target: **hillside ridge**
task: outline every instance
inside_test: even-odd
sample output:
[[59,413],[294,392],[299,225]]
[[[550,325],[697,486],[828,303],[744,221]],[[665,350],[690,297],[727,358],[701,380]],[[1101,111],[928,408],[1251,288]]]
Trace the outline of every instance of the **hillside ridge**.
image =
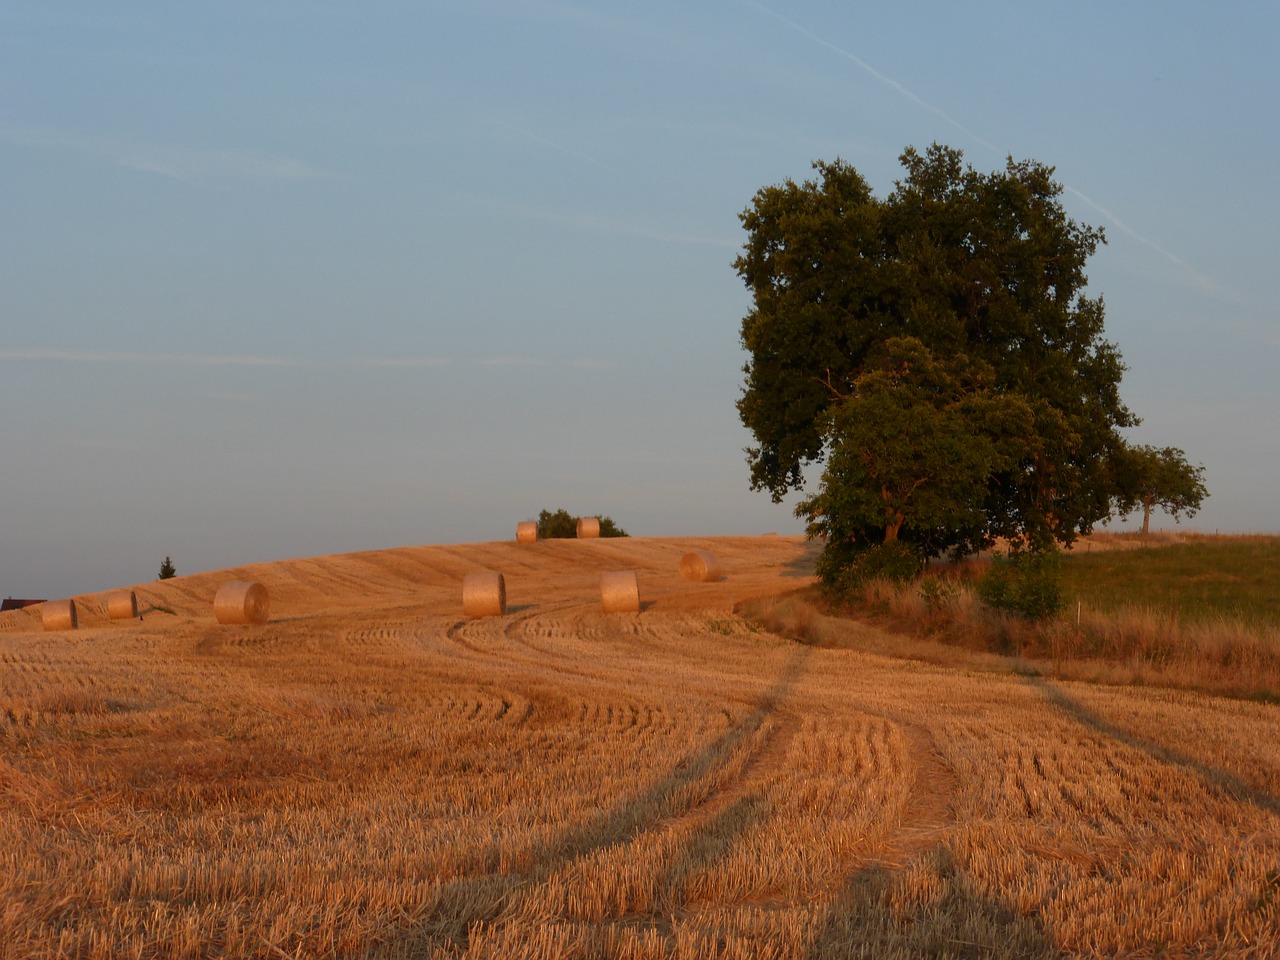
[[[636,537],[583,540],[550,540],[518,545],[514,540],[399,547],[253,563],[117,588],[134,590],[144,623],[211,618],[211,601],[221,583],[249,579],[263,583],[270,595],[272,619],[396,611],[423,615],[461,612],[461,582],[465,574],[483,569],[503,573],[511,606],[518,608],[543,603],[589,603],[598,601],[598,575],[609,570],[636,569],[645,603],[694,592],[709,599],[724,597],[731,603],[759,594],[778,577],[778,568],[799,587],[810,581],[813,550],[803,536]],[[691,584],[679,577],[678,564],[684,553],[705,549],[721,557],[726,577],[718,584]],[[121,627],[106,616],[107,590],[75,595],[81,629]],[[0,614],[0,632],[41,631],[41,605]],[[775,584],[762,592],[778,592]]]

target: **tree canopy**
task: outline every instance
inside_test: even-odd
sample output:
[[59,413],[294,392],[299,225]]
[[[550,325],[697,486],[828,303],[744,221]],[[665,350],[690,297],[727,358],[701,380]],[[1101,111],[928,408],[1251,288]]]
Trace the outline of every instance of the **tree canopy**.
[[1124,367],[1116,348],[1103,338],[1104,302],[1085,295],[1085,263],[1104,240],[1103,233],[1066,216],[1051,166],[1009,158],[1003,170],[983,174],[964,164],[961,151],[935,144],[922,153],[910,147],[900,157],[906,175],[880,200],[855,168],[841,161],[815,163],[816,179],[762,187],[741,217],[748,239],[734,266],[754,297],[740,333],[749,356],[739,414],[760,445],[748,450],[752,486],[781,497],[805,486],[805,467],[826,460],[821,489],[798,508],[831,543],[902,539],[931,554],[949,548],[976,549],[1002,536],[1027,544],[1067,543],[1109,515],[1114,491],[1111,457],[1124,446],[1117,430],[1138,422],[1117,393]]

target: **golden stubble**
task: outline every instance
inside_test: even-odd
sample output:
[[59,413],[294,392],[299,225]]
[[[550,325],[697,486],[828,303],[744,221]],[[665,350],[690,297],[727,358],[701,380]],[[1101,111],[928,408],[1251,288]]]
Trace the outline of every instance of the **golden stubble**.
[[[1159,690],[1131,690],[979,672],[797,644],[756,628],[733,613],[737,604],[808,584],[805,543],[773,537],[465,545],[291,561],[136,587],[144,620],[113,625],[92,596],[80,631],[46,635],[17,615],[0,628],[0,957],[900,957],[1170,954],[1265,956],[1280,936],[1280,753],[1276,707]],[[219,581],[260,580],[270,589],[274,621],[263,626],[218,627],[208,610]],[[461,579],[476,568],[505,573],[509,613],[476,621],[461,615]],[[634,568],[645,605],[639,615],[600,612],[599,574]],[[677,563],[688,550],[715,550],[726,579],[698,585],[681,578]]]

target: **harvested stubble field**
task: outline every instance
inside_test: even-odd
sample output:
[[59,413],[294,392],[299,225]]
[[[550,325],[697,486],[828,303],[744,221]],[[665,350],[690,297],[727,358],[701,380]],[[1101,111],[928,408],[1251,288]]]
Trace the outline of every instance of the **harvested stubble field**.
[[[1275,956],[1280,950],[1280,707],[1168,691],[1097,687],[801,646],[750,626],[735,607],[808,584],[813,554],[799,538],[575,540],[427,547],[282,562],[137,586],[144,621],[109,622],[100,597],[80,597],[81,630],[47,635],[30,609],[0,616],[0,957],[1023,957],[1069,955]],[[261,580],[271,591],[272,622],[231,628],[213,622],[210,599],[225,580]],[[461,616],[461,578],[483,568],[505,573],[507,616],[469,621]],[[637,569],[644,606],[640,614],[600,613],[599,573]],[[689,550],[714,550],[726,570],[719,583],[693,584],[679,576],[678,561]]]

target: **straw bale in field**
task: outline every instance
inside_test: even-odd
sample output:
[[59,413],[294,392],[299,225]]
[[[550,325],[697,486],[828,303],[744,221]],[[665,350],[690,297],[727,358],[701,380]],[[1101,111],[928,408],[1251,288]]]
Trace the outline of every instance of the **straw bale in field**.
[[584,517],[578,519],[576,527],[576,536],[581,539],[590,538],[598,538],[600,535],[600,519],[597,517]]
[[538,537],[537,532],[537,525],[536,521],[525,521],[517,523],[517,543],[532,543],[537,542]]
[[138,606],[135,592],[131,590],[120,590],[111,592],[107,597],[106,604],[108,616],[110,620],[133,619],[138,616]]
[[467,574],[463,581],[463,609],[466,616],[476,618],[490,616],[503,616],[506,612],[506,601],[505,580],[501,573],[486,571]]
[[637,580],[635,570],[606,572],[601,575],[602,610],[607,613],[616,612],[639,612],[640,604]]
[[43,630],[48,631],[75,630],[78,626],[77,608],[73,599],[47,601],[42,606],[42,616]]
[[718,559],[713,552],[706,551],[695,551],[684,554],[679,564],[680,573],[686,579],[697,582],[715,582],[720,580],[722,576],[722,568]]
[[223,584],[218,590],[214,599],[214,611],[217,622],[225,624],[265,624],[269,618],[269,601],[267,589],[260,582],[236,581]]

